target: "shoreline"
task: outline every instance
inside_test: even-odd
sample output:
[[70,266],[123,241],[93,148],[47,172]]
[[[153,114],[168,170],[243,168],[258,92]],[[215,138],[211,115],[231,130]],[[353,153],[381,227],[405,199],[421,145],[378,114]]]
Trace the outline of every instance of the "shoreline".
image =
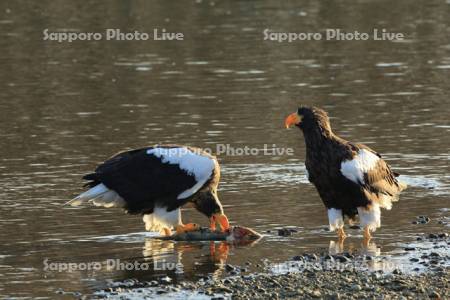
[[247,274],[246,267],[228,265],[224,266],[228,275],[223,278],[214,278],[210,276],[195,282],[189,281],[172,284],[170,278],[166,277],[149,282],[142,282],[130,280],[126,283],[117,283],[107,290],[96,292],[93,296],[98,299],[138,299],[142,298],[155,299],[185,299],[189,297],[193,299],[335,299],[445,299],[450,298],[450,255],[447,250],[450,246],[450,239],[447,233],[438,233],[418,237],[415,246],[405,246],[403,254],[403,263],[408,266],[407,271],[403,271],[395,268],[389,271],[377,270],[371,270],[369,266],[377,261],[390,260],[385,257],[374,257],[363,254],[343,252],[339,254],[317,253],[305,253],[295,256],[283,263],[275,263],[267,262],[261,267],[261,271]]

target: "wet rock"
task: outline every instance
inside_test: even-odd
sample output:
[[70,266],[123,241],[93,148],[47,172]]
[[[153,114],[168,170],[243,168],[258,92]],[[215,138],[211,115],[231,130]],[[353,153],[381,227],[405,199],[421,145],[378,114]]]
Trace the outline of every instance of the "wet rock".
[[233,266],[229,264],[228,263],[225,267],[225,269],[227,272],[231,272],[236,270],[237,269]]
[[431,219],[427,216],[418,216],[417,218],[418,222],[422,224],[426,224],[430,222]]
[[441,299],[441,297],[439,293],[435,291],[432,291],[428,296],[432,299]]
[[327,298],[330,300],[339,300],[341,299],[341,295],[338,293],[334,293],[332,294]]
[[221,293],[232,293],[233,291],[233,290],[227,287],[223,286],[219,286],[214,288],[214,292]]
[[352,254],[348,252],[344,252],[342,255],[350,259],[353,259],[354,258],[354,254],[353,256]]
[[310,296],[314,298],[318,298],[322,297],[322,292],[321,294],[320,290],[317,289],[313,291],[310,293]]
[[327,254],[329,255],[324,256],[324,260],[330,260],[332,263],[334,260],[334,259],[331,255]]
[[410,258],[410,261],[413,262],[419,262],[419,259],[417,258]]
[[317,261],[318,259],[317,255],[315,254],[309,254],[307,253],[303,255],[304,258],[311,261]]
[[278,229],[278,236],[290,236],[294,233],[298,232],[297,230],[288,228],[281,228],[283,229]]
[[299,261],[303,260],[303,257],[301,256],[296,256],[292,257],[292,260],[295,261]]
[[414,247],[405,247],[404,250],[407,251],[414,251],[417,249]]
[[431,252],[430,255],[432,257],[440,257],[440,254],[435,252]]
[[362,228],[358,225],[353,225],[349,226],[350,229],[354,229],[358,230]]
[[168,284],[172,282],[172,279],[170,277],[166,276],[161,278],[160,277],[159,282],[164,284]]
[[429,237],[427,238],[434,239],[438,238],[438,235],[431,233],[427,236]]
[[351,260],[351,259],[343,255],[335,255],[334,258],[335,260],[340,262],[343,263],[350,262]]

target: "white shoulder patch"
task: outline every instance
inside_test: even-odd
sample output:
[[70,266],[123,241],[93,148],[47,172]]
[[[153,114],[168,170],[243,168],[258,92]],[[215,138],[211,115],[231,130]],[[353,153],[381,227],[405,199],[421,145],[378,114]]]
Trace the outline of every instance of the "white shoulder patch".
[[370,151],[364,149],[360,149],[357,155],[353,159],[342,162],[340,171],[345,177],[354,182],[360,184],[364,184],[364,173],[366,173],[370,170],[374,168],[379,159],[379,157]]
[[198,154],[191,151],[187,148],[180,147],[178,148],[155,148],[147,150],[147,154],[157,156],[155,157],[161,158],[162,163],[176,164],[183,170],[189,174],[195,176],[196,184],[178,195],[177,199],[184,199],[191,196],[195,193],[208,181],[212,174],[216,164],[215,160],[209,157]]

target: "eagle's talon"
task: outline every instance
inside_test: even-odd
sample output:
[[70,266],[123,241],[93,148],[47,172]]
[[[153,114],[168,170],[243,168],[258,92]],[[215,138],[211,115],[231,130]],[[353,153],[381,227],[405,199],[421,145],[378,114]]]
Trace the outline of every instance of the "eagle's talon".
[[164,235],[167,236],[171,236],[172,234],[172,232],[170,228],[165,227],[164,229],[163,227]]
[[187,232],[196,231],[200,229],[199,225],[195,223],[187,223],[189,224],[181,225],[176,226],[176,233],[179,234],[185,233]]

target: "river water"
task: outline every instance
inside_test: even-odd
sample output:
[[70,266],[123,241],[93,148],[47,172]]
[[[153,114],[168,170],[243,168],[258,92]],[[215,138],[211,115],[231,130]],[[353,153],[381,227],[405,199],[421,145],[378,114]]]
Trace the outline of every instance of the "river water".
[[[382,255],[388,255],[421,233],[440,231],[449,219],[450,73],[450,3],[443,1],[314,1],[241,1],[235,2],[193,1],[175,2],[142,0],[117,2],[97,1],[38,1],[3,1],[0,5],[0,137],[0,297],[54,297],[57,291],[89,293],[106,287],[109,282],[131,279],[150,280],[166,275],[177,281],[193,280],[212,273],[221,275],[225,263],[241,265],[248,261],[255,263],[265,258],[282,261],[302,252],[320,249],[327,251],[335,239],[335,234],[326,231],[327,215],[315,189],[306,181],[304,167],[305,147],[300,131],[283,129],[283,118],[302,104],[321,106],[329,112],[334,130],[344,138],[364,143],[381,153],[409,186],[393,209],[382,213],[382,228],[376,232],[372,247]],[[64,203],[82,191],[82,175],[92,170],[96,164],[120,150],[156,143],[185,144],[217,150],[217,145],[228,145],[229,152],[218,155],[223,170],[219,196],[232,223],[247,226],[265,234],[264,240],[252,246],[232,247],[227,250],[217,243],[213,254],[209,243],[177,243],[156,241],[145,233],[141,217],[126,215],[119,210],[88,207],[74,208],[62,207]],[[265,28],[278,32],[322,32],[327,28],[340,28],[345,31],[372,32],[375,27],[405,34],[404,41],[297,41],[292,43],[263,40]],[[46,28],[54,32],[105,32],[106,28],[153,33],[154,28],[184,34],[184,41],[80,41],[70,42],[43,41],[43,32]],[[122,262],[182,263],[182,270],[161,270],[161,266],[146,271],[113,269],[63,271],[45,270],[46,263],[104,263],[109,259],[118,259]],[[363,251],[360,231],[351,230],[344,248]],[[188,208],[184,213],[184,220],[207,224],[207,219]],[[245,146],[261,150],[260,155],[241,155],[231,150]],[[286,227],[299,231],[290,237],[278,237],[277,229]],[[426,215],[432,220],[426,225],[412,225],[418,215]],[[273,149],[293,149],[293,155],[274,153]],[[273,150],[266,156],[262,151],[265,147]]]

